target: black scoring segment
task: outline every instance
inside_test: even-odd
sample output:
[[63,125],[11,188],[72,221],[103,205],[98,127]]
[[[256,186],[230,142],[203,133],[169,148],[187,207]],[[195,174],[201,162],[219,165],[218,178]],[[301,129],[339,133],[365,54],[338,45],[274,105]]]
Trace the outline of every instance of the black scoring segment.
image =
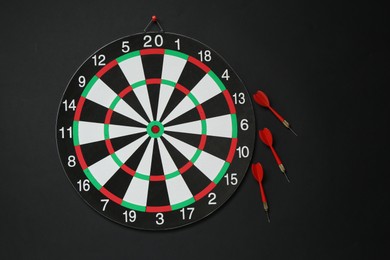
[[184,157],[184,155],[180,153],[177,149],[164,138],[162,138],[162,140],[167,150],[174,162],[177,167],[178,168],[179,168],[185,165],[188,161],[188,159]]
[[182,176],[184,180],[189,188],[192,194],[195,195],[197,194],[210,184],[211,182],[196,166],[192,166],[192,167],[182,174]]
[[135,141],[145,135],[145,133],[138,133],[136,134],[128,135],[120,137],[114,138],[110,138],[110,141],[113,147],[114,151],[118,151],[119,150],[125,146]]
[[81,144],[81,148],[84,158],[84,159],[87,165],[90,166],[104,158],[110,155],[104,141],[98,141],[100,142],[95,142],[82,145]]
[[100,79],[110,88],[117,94],[118,94],[123,90],[129,86],[129,84],[125,76],[119,66],[115,66],[112,68],[103,75]]
[[146,130],[146,126],[130,118],[118,113],[114,111],[113,111],[110,122],[110,124],[119,125],[120,125],[145,128]]
[[120,168],[119,168],[117,172],[112,176],[104,186],[104,187],[115,195],[120,198],[123,198],[128,188],[133,177],[129,174],[124,171]]
[[166,131],[169,135],[185,143],[193,146],[196,148],[198,148],[200,142],[201,136],[202,135],[191,134],[187,133],[183,133],[170,131]]
[[148,85],[148,93],[151,107],[153,116],[154,121],[155,120],[157,116],[157,111],[159,98],[160,90],[160,85],[154,84],[150,84],[152,85]]
[[203,108],[205,112],[206,118],[209,118],[223,115],[230,114],[230,111],[228,105],[224,96],[221,92],[219,94],[208,100],[203,103],[202,104],[202,108]]
[[163,60],[164,55],[143,55],[141,56],[145,79],[160,79],[161,77],[162,70]]
[[163,170],[161,158],[160,151],[157,140],[156,139],[152,139],[154,140],[154,146],[152,158],[151,172],[150,175],[163,175]]
[[[148,144],[149,144],[150,138],[147,138],[143,143],[130,157],[125,163],[127,166],[136,171],[140,162],[143,157]],[[146,173],[141,173],[144,174]]]
[[178,83],[185,87],[186,88],[191,91],[202,78],[206,75],[204,71],[192,63],[191,62],[187,62],[178,81]]
[[[130,106],[143,118],[147,121],[149,121],[147,115],[134,92],[135,91],[132,91],[130,92],[122,98],[126,103]],[[143,85],[142,87],[144,87]]]
[[207,136],[206,144],[203,150],[204,151],[217,157],[225,161],[229,153],[232,139],[231,138],[227,138],[211,136]]
[[107,108],[100,105],[87,99],[86,99],[82,108],[82,111],[80,117],[80,121],[95,122],[100,123],[104,123],[106,115],[106,114],[108,110]]
[[179,90],[175,88],[173,91],[169,100],[161,117],[161,121],[163,121],[172,111],[183,99],[185,96],[185,94]]
[[181,124],[190,122],[200,120],[200,116],[198,111],[196,107],[192,109],[183,114],[176,118],[166,124],[166,126],[169,126]]
[[165,181],[150,181],[149,184],[148,194],[147,201],[147,206],[165,206],[170,205],[167,188],[166,185]]

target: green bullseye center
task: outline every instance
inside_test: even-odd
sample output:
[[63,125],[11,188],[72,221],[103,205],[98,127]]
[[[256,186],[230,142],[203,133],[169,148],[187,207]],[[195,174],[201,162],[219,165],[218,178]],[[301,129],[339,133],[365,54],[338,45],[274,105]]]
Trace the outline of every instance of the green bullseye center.
[[153,138],[157,138],[161,137],[164,132],[164,126],[158,121],[153,121],[149,123],[146,129],[149,136]]

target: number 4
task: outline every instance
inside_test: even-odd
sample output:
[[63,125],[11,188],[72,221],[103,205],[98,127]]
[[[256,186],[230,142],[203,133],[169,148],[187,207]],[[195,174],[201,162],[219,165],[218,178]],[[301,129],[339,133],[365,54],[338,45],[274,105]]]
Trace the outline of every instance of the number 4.
[[228,69],[226,69],[222,75],[221,77],[224,79],[226,79],[226,81],[228,81],[230,77],[229,74]]

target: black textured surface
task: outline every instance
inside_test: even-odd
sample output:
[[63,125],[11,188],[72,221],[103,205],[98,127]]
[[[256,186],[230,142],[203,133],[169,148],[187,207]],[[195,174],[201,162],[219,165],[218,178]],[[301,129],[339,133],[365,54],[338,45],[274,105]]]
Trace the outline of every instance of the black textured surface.
[[[10,2],[0,3],[1,38],[0,43],[0,69],[2,77],[0,101],[0,141],[2,145],[0,193],[1,202],[0,225],[0,259],[101,259],[105,258],[170,259],[235,259],[386,259],[390,257],[389,204],[389,176],[387,166],[388,147],[389,103],[385,92],[389,85],[389,43],[384,40],[389,34],[387,8],[374,4],[344,3],[328,1],[320,4],[312,1],[161,1],[73,1],[53,2],[28,1]],[[279,172],[270,153],[261,142],[257,142],[254,160],[262,162],[265,172],[265,186],[271,210],[271,224],[267,223],[259,199],[256,184],[249,174],[229,202],[211,216],[200,222],[177,230],[165,232],[144,232],[123,227],[105,219],[88,207],[79,197],[66,179],[57,154],[54,133],[57,108],[68,81],[81,63],[92,53],[107,43],[120,37],[142,31],[153,14],[157,15],[166,31],[176,32],[200,40],[221,54],[236,71],[253,94],[259,87],[269,95],[272,104],[292,125],[299,138],[289,132],[266,110],[256,107],[257,127],[269,127],[274,133],[275,145],[293,183],[288,184]]]

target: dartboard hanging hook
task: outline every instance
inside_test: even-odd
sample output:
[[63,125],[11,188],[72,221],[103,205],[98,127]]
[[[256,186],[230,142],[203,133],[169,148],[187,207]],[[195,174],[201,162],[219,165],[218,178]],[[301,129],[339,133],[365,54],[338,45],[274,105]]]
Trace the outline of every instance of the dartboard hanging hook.
[[162,27],[158,21],[157,16],[153,15],[151,18],[151,19],[147,26],[145,27],[144,31],[145,33],[154,25],[152,24],[156,24],[159,27],[160,31],[160,32],[164,32],[163,28]]

